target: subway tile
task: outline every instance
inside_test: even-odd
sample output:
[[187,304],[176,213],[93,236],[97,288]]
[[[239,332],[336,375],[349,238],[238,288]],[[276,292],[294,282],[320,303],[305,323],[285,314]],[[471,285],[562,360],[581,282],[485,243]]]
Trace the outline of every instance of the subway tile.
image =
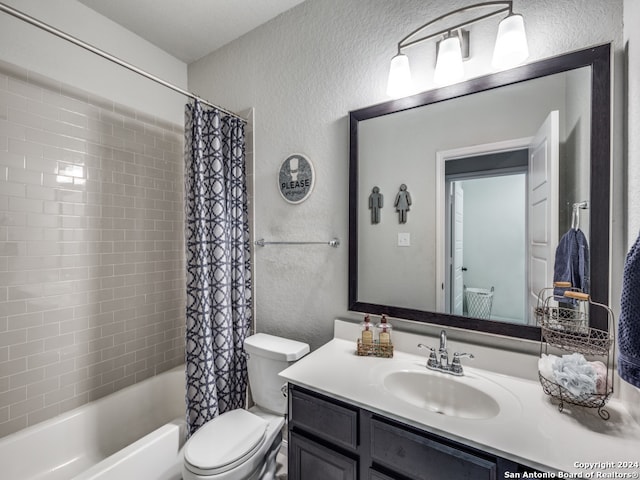
[[56,336],[49,337],[44,339],[45,343],[45,351],[53,350],[58,349],[64,348],[70,346],[74,344],[74,333],[67,333]]
[[45,352],[31,355],[27,358],[27,363],[28,369],[34,369],[57,363],[60,359],[60,352],[56,350]]
[[101,386],[98,387],[88,392],[89,401],[94,401],[99,399],[114,392],[114,383],[104,383],[104,379],[101,379]]
[[9,356],[10,360],[15,360],[20,358],[27,357],[27,368],[32,368],[29,363],[31,357],[39,354],[43,352],[44,348],[44,342],[41,340],[34,341],[30,341],[25,343],[20,343],[12,344],[9,348]]
[[123,127],[125,119],[128,116],[123,116],[121,113],[117,113],[112,110],[110,112],[108,109],[100,112],[100,120],[111,125]]
[[156,374],[155,369],[155,367],[151,367],[144,370],[136,372],[135,376],[136,378],[136,382],[140,382],[153,376]]
[[[0,132],[3,132],[0,136],[4,141],[2,151],[9,151],[9,141],[14,140],[20,142],[24,142],[27,137],[27,127],[18,123],[11,122],[5,118],[0,120]],[[16,144],[11,147],[16,149]]]
[[[88,341],[89,352],[93,352],[102,350],[108,348],[113,347],[113,339],[112,335],[107,337],[100,337],[94,340]],[[99,333],[101,334],[101,330]]]
[[9,406],[9,412],[10,418],[17,418],[26,415],[31,412],[40,409],[44,407],[44,395],[39,395],[32,398],[27,398],[27,400],[21,402],[15,403]]
[[63,347],[59,348],[61,362],[77,358],[88,353],[88,346],[85,344],[76,344]]
[[7,112],[7,119],[8,117],[8,110],[12,110],[15,112],[21,112],[26,111],[29,100],[23,96],[17,94],[9,91],[5,89],[0,90],[0,106],[4,108]]
[[[16,169],[25,169],[25,154],[14,153],[5,151],[0,151],[0,166],[10,167]],[[6,193],[4,187],[2,191]]]
[[26,214],[26,225],[31,228],[33,227],[38,228],[45,228],[50,229],[57,228],[61,226],[64,228],[64,222],[61,222],[57,216],[53,215],[44,214],[28,212]]
[[45,420],[47,420],[54,417],[60,413],[59,405],[52,405],[47,407],[33,411],[29,412],[27,416],[27,421],[29,426],[34,425]]
[[13,77],[9,77],[8,81],[7,90],[8,91],[17,95],[32,99],[38,101],[42,101],[43,95],[43,89],[37,86],[30,84],[26,82],[21,79],[17,79]]
[[124,367],[117,367],[112,370],[103,374],[102,379],[103,383],[109,384],[111,383],[115,383],[121,380],[125,377]]
[[31,298],[35,298],[42,297],[43,291],[42,284],[38,283],[34,283],[26,285],[21,285],[17,287],[9,287],[8,292],[10,301],[12,300],[16,301]]
[[89,394],[90,391],[100,387],[101,383],[101,375],[96,375],[91,377],[90,377],[80,381],[75,384],[75,394],[78,395],[85,394]]
[[86,366],[82,365],[78,365],[76,359],[68,359],[52,365],[45,368],[45,371],[47,378],[55,376],[60,377],[60,386],[62,387],[74,384],[81,380],[86,378],[87,376]]
[[126,376],[139,373],[140,372],[144,370],[147,366],[146,360],[140,360],[125,366],[125,374]]
[[28,140],[29,135],[33,135],[33,132],[41,131],[45,123],[45,119],[39,115],[29,112],[25,109],[19,109],[8,107],[7,112],[7,121],[11,124],[27,128],[22,128],[24,135],[20,137],[23,140]]
[[[15,359],[10,359],[0,364],[0,377],[5,377],[10,379],[10,376],[18,374],[27,371],[27,362],[26,357],[22,357]],[[4,403],[0,402],[0,406]]]
[[114,149],[123,149],[125,144],[125,140],[114,135],[101,134],[100,139],[100,143],[105,146],[110,147]]
[[70,307],[65,307],[57,309],[53,309],[43,313],[43,323],[46,324],[51,323],[62,322],[66,320],[72,319],[74,315],[74,309]]
[[14,433],[27,427],[27,415],[14,419],[8,421],[0,424],[0,437],[2,437]]
[[0,332],[0,347],[12,346],[24,343],[27,341],[27,330],[24,328],[16,330],[11,330]]
[[[29,199],[50,202],[55,200],[55,194],[53,189],[45,187],[38,185],[26,185],[25,197]],[[43,202],[43,210],[45,204]]]
[[74,385],[68,385],[51,391],[46,393],[44,399],[45,406],[51,406],[73,397],[75,393],[75,389]]
[[18,138],[9,137],[8,146],[8,151],[12,153],[25,156],[29,155],[37,157],[43,157],[43,145]]
[[79,331],[86,330],[89,326],[89,319],[86,317],[83,318],[73,319],[60,322],[60,333],[63,334],[71,333]]
[[39,382],[33,383],[27,386],[27,398],[31,398],[42,395],[46,396],[46,394],[55,391],[59,389],[59,377],[52,377],[50,378],[46,378]]
[[[0,231],[0,240],[4,240],[0,268],[4,273],[0,287],[0,387],[11,392],[28,392],[27,397],[11,399],[17,419],[11,418],[7,404],[0,402],[0,429],[12,429],[24,424],[26,415],[29,424],[74,407],[182,362],[185,332],[180,320],[184,309],[182,245],[182,128],[148,116],[36,75],[29,81],[20,69],[10,93],[7,82],[0,82],[0,208],[9,213]],[[41,94],[42,103],[32,100]]]
[[10,376],[10,387],[13,389],[18,389],[19,387],[23,387],[31,383],[35,383],[44,379],[44,368],[37,368],[39,369],[29,370],[15,374]]
[[74,409],[85,404],[89,401],[87,392],[82,394],[78,394],[67,400],[65,400],[59,403],[60,411],[62,412]]
[[[19,184],[23,184],[42,185],[42,173],[37,171],[31,171],[20,168],[8,167],[7,181],[10,182]],[[11,140],[10,138],[10,149],[11,147]]]
[[54,337],[58,337],[59,333],[59,324],[55,323],[40,326],[32,327],[27,329],[27,341],[31,342],[36,340]]

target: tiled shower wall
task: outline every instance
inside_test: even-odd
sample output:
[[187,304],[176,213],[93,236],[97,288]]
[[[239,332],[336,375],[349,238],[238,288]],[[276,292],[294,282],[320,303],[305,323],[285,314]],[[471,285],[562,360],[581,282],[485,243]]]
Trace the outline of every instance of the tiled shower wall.
[[0,63],[0,436],[22,429],[184,362],[183,163],[183,127],[159,120],[5,63]]

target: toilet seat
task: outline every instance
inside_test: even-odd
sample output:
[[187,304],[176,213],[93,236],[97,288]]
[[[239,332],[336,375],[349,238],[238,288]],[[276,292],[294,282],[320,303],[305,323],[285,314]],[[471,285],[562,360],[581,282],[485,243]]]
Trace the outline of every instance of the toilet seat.
[[268,421],[248,411],[241,409],[237,409],[222,414],[208,422],[197,431],[187,442],[184,448],[185,467],[194,474],[206,476],[220,474],[235,468],[248,460],[264,443],[267,431]]

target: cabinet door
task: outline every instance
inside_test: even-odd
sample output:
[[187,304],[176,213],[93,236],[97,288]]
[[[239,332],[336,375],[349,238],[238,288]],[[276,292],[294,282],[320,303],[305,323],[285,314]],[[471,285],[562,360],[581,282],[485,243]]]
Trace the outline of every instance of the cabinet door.
[[354,407],[314,393],[302,391],[298,386],[290,390],[290,413],[289,428],[300,429],[340,447],[352,450],[357,449],[358,431],[358,409]]
[[353,459],[340,454],[293,432],[290,433],[289,456],[289,476],[290,480],[357,480],[358,462]]
[[441,443],[430,437],[417,434],[405,428],[401,428],[376,420],[372,420],[371,427],[371,455],[373,462],[383,466],[404,476],[417,480],[469,480],[497,480],[497,470],[495,461],[481,457],[447,444]]

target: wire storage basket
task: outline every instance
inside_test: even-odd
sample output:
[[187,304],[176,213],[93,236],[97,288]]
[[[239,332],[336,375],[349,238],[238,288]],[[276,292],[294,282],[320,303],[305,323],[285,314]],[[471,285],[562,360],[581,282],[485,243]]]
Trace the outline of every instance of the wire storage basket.
[[483,319],[489,319],[491,314],[494,291],[494,286],[490,289],[480,288],[469,288],[465,286],[464,292],[465,294],[465,299],[467,306],[467,314],[471,317]]
[[[613,333],[614,318],[612,310],[606,305],[592,301],[589,295],[570,288],[564,292],[563,297],[559,299],[553,295],[553,288],[541,290],[535,313],[541,328],[541,346],[540,353],[547,353],[548,346],[556,347],[566,351],[602,358],[606,369],[604,384],[595,392],[575,394],[552,378],[544,375],[540,372],[538,374],[544,393],[560,401],[558,408],[562,412],[565,403],[590,408],[597,408],[600,417],[606,420],[611,416],[604,407],[613,393],[613,372],[611,364],[612,348],[615,348]],[[607,312],[609,330],[605,331],[589,327],[589,308],[604,308]]]
[[[613,343],[613,337],[611,333],[613,314],[608,306],[591,301],[589,295],[573,289],[566,290],[559,302],[553,292],[554,288],[546,288],[541,291],[538,297],[538,303],[535,313],[538,324],[541,328],[542,337],[547,342],[562,349],[572,351],[586,355],[607,355]],[[607,309],[610,324],[608,331],[596,329],[589,326],[589,306]],[[566,287],[562,282],[558,282],[555,287]]]

